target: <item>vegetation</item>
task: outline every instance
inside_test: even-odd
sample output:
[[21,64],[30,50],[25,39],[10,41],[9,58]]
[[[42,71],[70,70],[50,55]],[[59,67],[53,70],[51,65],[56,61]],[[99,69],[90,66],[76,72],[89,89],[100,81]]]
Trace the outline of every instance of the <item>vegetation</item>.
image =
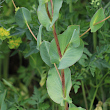
[[108,0],[103,1],[101,0],[59,0],[30,0],[19,1],[7,0],[0,0],[0,110],[110,110],[110,96],[109,92],[110,76],[110,1]]

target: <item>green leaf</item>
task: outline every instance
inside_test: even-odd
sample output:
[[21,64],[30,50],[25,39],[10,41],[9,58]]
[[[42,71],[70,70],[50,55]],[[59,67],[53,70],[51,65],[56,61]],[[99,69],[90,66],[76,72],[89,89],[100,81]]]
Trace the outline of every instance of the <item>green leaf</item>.
[[76,48],[75,48],[72,46],[68,47],[65,53],[61,59],[61,61],[60,61],[58,69],[61,69],[66,68],[72,65],[78,61],[81,57],[83,52],[84,45],[82,40],[80,40],[80,46]]
[[4,83],[8,86],[16,93],[18,93],[16,89],[11,83],[4,79],[3,78]]
[[31,20],[31,15],[28,9],[27,9],[23,7],[21,8],[16,12],[15,17],[16,23],[20,26],[18,27],[24,28],[24,27],[28,21],[29,24],[30,23],[32,19]]
[[6,3],[8,3],[12,0],[5,0]]
[[72,43],[74,47],[78,47],[80,44],[79,32],[80,32],[79,26],[77,26],[76,29],[74,29],[72,37],[69,43],[71,44]]
[[105,17],[103,8],[100,8],[94,15],[91,20],[90,24],[91,32],[95,32],[100,28],[101,28],[104,23],[104,21],[98,24],[94,25],[96,23],[103,20]]
[[1,110],[7,110],[7,106],[5,102],[6,101],[3,101],[1,106]]
[[42,5],[48,2],[50,0],[39,0],[39,5]]
[[[38,8],[37,12],[38,14],[38,18],[41,24],[45,27],[46,27],[46,28],[49,32],[51,30],[50,26],[51,22],[47,14],[45,4],[41,5],[39,5]],[[39,2],[40,4],[40,1]]]
[[0,93],[0,102],[1,110],[7,110],[7,106],[4,100],[5,100],[6,94],[6,90],[3,91],[5,92]]
[[79,107],[73,107],[68,110],[86,110],[86,109]]
[[70,25],[72,26],[69,26],[65,32],[59,35],[58,34],[58,38],[60,46],[62,56],[61,60],[58,54],[57,48],[56,45],[55,40],[53,39],[50,45],[49,53],[50,55],[51,63],[54,63],[59,64],[59,69],[63,69],[68,67],[75,63],[77,61],[78,61],[81,56],[83,51],[83,47],[84,45],[82,41],[82,39],[80,42],[79,33],[79,26],[75,25]]
[[41,44],[40,48],[40,52],[42,60],[49,66],[52,67],[52,65],[50,61],[49,51],[50,43],[46,41],[45,41]]
[[[66,94],[66,98],[64,98],[62,90],[62,83],[58,74],[56,70],[56,68],[53,68],[49,70],[47,80],[47,90],[50,97],[53,101],[59,104],[61,104],[61,106],[64,106],[64,102],[65,100],[69,103],[71,103],[72,102],[69,96],[69,94],[71,87],[71,83],[72,85],[71,80],[71,73],[69,69],[70,68],[67,68],[64,70],[65,78]],[[62,72],[60,71],[59,71],[60,73]]]
[[41,44],[41,39],[42,27],[44,26],[40,25],[39,30],[39,32],[37,38],[37,47],[38,51]]
[[62,7],[63,0],[53,0],[53,5],[54,9],[52,22],[50,26],[51,28],[57,19],[58,19],[59,15],[60,8]]
[[74,88],[75,94],[79,91],[77,90],[81,87],[79,85],[75,85],[73,86]]

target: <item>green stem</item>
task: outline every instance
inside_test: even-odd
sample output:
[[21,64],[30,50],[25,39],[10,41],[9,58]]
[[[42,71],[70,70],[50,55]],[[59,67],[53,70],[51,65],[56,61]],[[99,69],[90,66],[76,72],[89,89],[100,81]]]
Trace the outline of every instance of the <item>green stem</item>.
[[9,62],[9,53],[7,53],[6,52],[5,57],[3,61],[3,78],[6,79],[8,78],[8,74]]
[[109,73],[108,71],[101,80],[97,86],[97,87],[94,94],[93,98],[91,102],[90,109],[88,110],[92,110],[94,100],[96,96],[98,89],[100,86],[100,85],[102,82],[106,77]]
[[72,0],[70,0],[69,7],[69,12],[72,13],[73,11],[73,9]]
[[84,85],[83,81],[81,81],[81,83],[83,95],[86,108],[86,110],[88,110],[88,106],[86,96]]
[[[70,0],[69,7],[69,12],[72,13],[73,11],[73,7],[72,0]],[[70,20],[71,24],[73,24],[73,17],[71,17]]]
[[97,41],[97,33],[95,31],[93,34],[93,41],[94,51],[96,51]]
[[0,81],[2,77],[2,59],[0,59]]
[[90,110],[92,110],[93,104],[94,101],[99,87],[98,85],[97,87],[94,94],[92,101],[91,100]]
[[[104,92],[103,86],[102,85],[100,89],[101,89],[102,102],[104,102],[106,98],[106,96]],[[105,102],[103,105],[103,110],[107,110],[107,104]]]

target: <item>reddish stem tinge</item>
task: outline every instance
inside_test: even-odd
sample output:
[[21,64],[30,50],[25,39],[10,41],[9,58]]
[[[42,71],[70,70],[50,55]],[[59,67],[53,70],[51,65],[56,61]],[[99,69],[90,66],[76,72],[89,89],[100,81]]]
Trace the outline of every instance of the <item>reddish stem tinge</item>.
[[62,56],[59,44],[58,38],[56,33],[55,24],[53,26],[53,32],[55,40],[57,47],[58,53],[60,57],[61,59],[62,57]]
[[65,86],[65,78],[64,69],[62,69],[61,72],[62,82],[62,86],[64,98],[66,97]]

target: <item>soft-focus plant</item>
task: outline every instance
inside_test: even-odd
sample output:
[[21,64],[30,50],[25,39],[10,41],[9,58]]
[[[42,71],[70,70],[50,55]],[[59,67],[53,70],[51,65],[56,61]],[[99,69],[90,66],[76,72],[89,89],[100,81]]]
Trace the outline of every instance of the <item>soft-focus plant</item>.
[[[78,107],[73,104],[74,100],[74,97],[70,98],[70,92],[73,85],[73,87],[76,94],[80,85],[81,85],[86,109],[87,110],[88,110],[88,106],[87,101],[85,87],[83,86],[86,86],[88,95],[88,99],[90,102],[89,106],[90,106],[89,110],[93,110],[93,104],[99,88],[103,89],[102,85],[105,79],[109,74],[110,65],[109,62],[110,45],[108,43],[102,50],[102,46],[98,47],[97,48],[98,43],[97,32],[99,32],[99,41],[102,42],[102,37],[100,37],[100,33],[103,36],[109,36],[109,34],[103,33],[103,28],[101,28],[104,24],[106,19],[107,21],[110,17],[110,15],[105,11],[107,7],[107,4],[105,8],[100,8],[101,4],[101,0],[97,0],[97,1],[92,0],[90,4],[92,5],[92,12],[93,14],[95,9],[96,13],[94,15],[92,14],[87,17],[92,17],[90,21],[90,23],[87,30],[83,33],[79,30],[81,30],[80,25],[76,25],[73,21],[75,15],[71,17],[70,21],[66,21],[67,23],[68,24],[63,26],[67,27],[62,29],[64,31],[61,31],[57,29],[60,23],[62,23],[60,17],[61,17],[60,12],[60,11],[63,6],[63,2],[70,5],[69,6],[69,11],[72,15],[73,11],[73,7],[74,8],[72,4],[79,2],[81,1],[77,0],[63,0],[39,0],[39,5],[37,8],[37,12],[39,23],[39,30],[37,36],[34,34],[31,28],[32,19],[30,11],[26,8],[22,7],[17,8],[13,0],[12,1],[16,11],[15,16],[15,20],[17,25],[25,32],[26,32],[27,27],[34,39],[27,37],[31,41],[30,46],[30,50],[26,55],[25,53],[25,57],[29,57],[30,56],[31,61],[29,61],[33,64],[34,70],[36,65],[35,63],[35,66],[32,62],[36,62],[35,58],[36,57],[31,54],[35,53],[33,54],[40,52],[40,55],[43,61],[47,64],[50,69],[49,69],[46,83],[47,87],[47,90],[48,94],[53,101],[60,105],[63,110],[86,110],[80,107]],[[90,31],[90,29],[93,34],[93,50],[94,54],[91,54],[88,50],[88,49],[84,47],[84,43],[86,45],[91,45],[91,42],[84,42],[82,39],[85,34]],[[36,104],[37,102],[37,108],[40,109],[39,105],[40,105],[43,100],[40,103],[40,98],[42,97],[35,87],[35,92],[33,98],[32,96],[32,100],[35,100],[30,104]],[[50,32],[51,34],[52,38],[48,40],[47,39],[42,37],[44,35],[42,35],[44,31],[48,33]],[[90,86],[92,87],[89,92],[95,91],[93,95],[89,94],[88,89],[86,82],[88,79],[90,82]],[[18,45],[16,41],[16,39],[12,38],[8,41],[10,47],[14,47],[10,44],[12,43]],[[41,81],[42,81],[44,77],[44,83],[46,79],[46,74],[44,74],[44,72],[38,73],[43,74],[45,75],[41,76]],[[102,102],[100,105],[98,102],[98,107],[97,105],[96,109],[100,108],[101,110]],[[50,108],[48,104],[45,104],[46,109]],[[89,10],[90,6],[86,7],[90,14]],[[19,69],[18,73],[23,73]],[[83,21],[82,20],[80,23],[84,25]],[[21,39],[18,39],[20,43],[21,43]],[[6,0],[7,4],[10,1]],[[79,67],[75,66],[76,63]],[[21,67],[22,68],[21,70],[25,70],[25,69]],[[105,12],[107,16],[106,18],[105,16]],[[57,21],[59,17],[60,21]],[[81,14],[77,14],[76,16],[80,15]],[[106,71],[103,69],[107,68]],[[108,30],[110,29],[108,25]],[[39,69],[36,66],[37,70]],[[2,101],[3,101],[4,104],[4,98]],[[27,31],[27,35],[29,35],[28,33]],[[52,36],[52,32],[53,32],[53,36]],[[26,79],[24,82],[26,83]],[[81,82],[79,81],[77,80],[81,80]],[[43,99],[45,99],[45,95],[44,97]],[[102,108],[106,109],[106,107]],[[57,33],[58,30],[58,35]],[[5,91],[4,94],[5,96]],[[4,105],[3,103],[2,106]],[[6,109],[5,107],[4,110]]]

